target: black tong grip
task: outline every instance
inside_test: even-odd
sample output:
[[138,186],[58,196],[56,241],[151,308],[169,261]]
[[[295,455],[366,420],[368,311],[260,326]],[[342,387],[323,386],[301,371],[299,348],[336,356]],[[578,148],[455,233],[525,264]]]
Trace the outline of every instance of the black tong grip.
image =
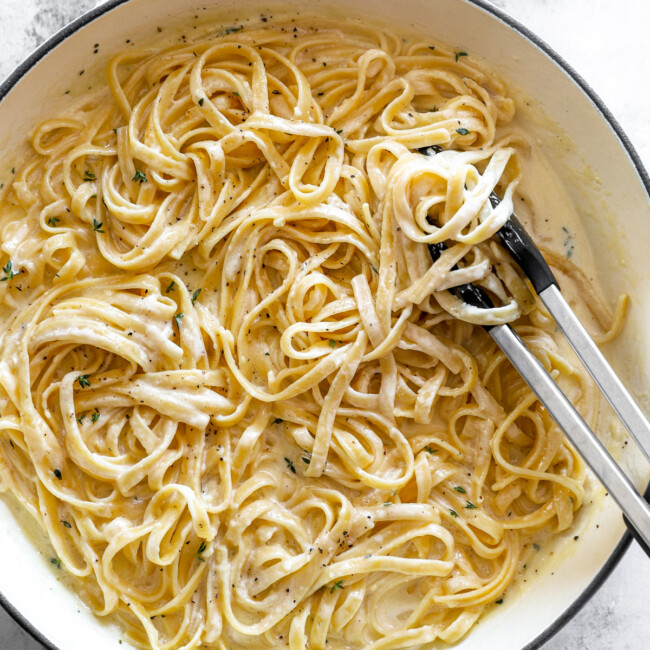
[[[517,218],[513,212],[507,221],[497,232],[502,243],[529,279],[538,294],[552,285],[559,285],[552,271],[534,242]],[[495,209],[501,200],[495,193],[491,193],[490,200],[492,205]]]

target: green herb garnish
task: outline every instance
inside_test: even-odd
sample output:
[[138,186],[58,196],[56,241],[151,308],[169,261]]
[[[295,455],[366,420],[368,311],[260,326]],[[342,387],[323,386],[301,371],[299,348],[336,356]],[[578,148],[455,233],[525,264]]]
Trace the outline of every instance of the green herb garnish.
[[72,528],[72,525],[68,522],[64,520],[62,520],[62,524],[67,528]]
[[337,346],[336,341],[335,341],[331,339],[329,341],[329,346],[333,348]]
[[171,282],[167,288],[165,292],[168,293],[173,289],[175,285],[175,281],[171,281]]
[[292,473],[296,474],[296,470],[294,465],[292,461],[289,458],[285,457],[284,460],[286,462],[287,466],[292,472]]
[[449,511],[450,515],[457,518],[458,517],[458,513],[454,510],[450,509]]
[[334,583],[330,590],[330,594],[334,592],[337,589],[344,589],[343,582],[345,581],[342,579],[335,582]]
[[477,506],[471,502],[470,501],[466,501],[466,505],[465,508],[468,509],[477,509]]
[[461,135],[466,135],[470,133],[471,132],[467,129],[463,127],[456,129],[456,132],[460,134]]
[[433,449],[428,445],[423,448],[429,453],[432,454],[438,453],[439,450],[437,449]]
[[459,58],[459,57],[468,55],[467,52],[461,51],[455,53],[455,61],[458,62]]
[[457,492],[464,494],[466,494],[466,490],[461,486],[455,486],[453,489]]
[[50,557],[50,562],[54,565],[59,569],[61,569],[61,560],[58,558],[52,557],[51,559]]
[[85,172],[82,180],[85,182],[96,180],[96,176],[91,172],[87,170]]
[[92,423],[96,423],[98,421],[100,417],[100,413],[97,411],[96,411],[92,414],[91,419]]
[[201,287],[193,292],[191,300],[191,302],[193,305],[199,296],[202,290]]
[[205,98],[204,99],[203,97],[198,100],[198,105],[201,106],[203,105]]
[[59,469],[55,469],[54,468],[53,473],[58,480],[62,480],[62,474],[60,470]]
[[51,227],[56,227],[56,225],[60,220],[59,218],[51,217],[50,216],[47,222]]
[[17,272],[13,271],[13,265],[11,260],[9,260],[6,265],[2,267],[2,270],[6,275],[0,279],[2,282],[10,280],[23,272],[22,270]]
[[89,376],[91,375],[82,375],[77,377],[75,381],[77,381],[79,384],[81,388],[86,388],[91,386],[91,382],[89,380]]
[[206,550],[207,546],[204,540],[202,540],[198,549],[196,556],[199,560],[201,562],[205,562],[205,559],[201,556],[204,551]]
[[184,313],[177,313],[173,318],[174,322],[175,322],[177,327],[180,333],[180,318],[181,320],[184,316]]
[[139,170],[137,170],[132,180],[139,183],[140,184],[147,182],[147,178],[145,174]]
[[97,232],[100,233],[104,234],[105,231],[102,230],[103,223],[99,222],[95,219],[93,219],[93,226],[92,230]]

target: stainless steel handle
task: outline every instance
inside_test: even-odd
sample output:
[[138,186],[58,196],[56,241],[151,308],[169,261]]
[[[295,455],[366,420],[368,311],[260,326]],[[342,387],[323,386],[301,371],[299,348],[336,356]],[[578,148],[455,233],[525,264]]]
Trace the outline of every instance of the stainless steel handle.
[[489,329],[490,334],[563,431],[572,442],[621,508],[648,552],[650,548],[650,508],[601,443],[540,363],[510,326],[500,325]]
[[539,295],[563,333],[601,391],[649,462],[650,462],[650,423],[586,331],[575,314],[569,306],[556,285],[552,285],[542,291]]

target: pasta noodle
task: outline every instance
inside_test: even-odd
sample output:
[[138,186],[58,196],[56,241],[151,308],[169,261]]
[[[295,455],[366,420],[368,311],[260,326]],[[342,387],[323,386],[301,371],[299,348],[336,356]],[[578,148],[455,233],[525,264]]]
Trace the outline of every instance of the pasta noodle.
[[[551,324],[509,256],[490,239],[512,212],[526,140],[503,129],[514,117],[514,104],[500,78],[471,57],[444,45],[356,24],[332,24],[324,20],[259,23],[225,30],[202,40],[121,52],[107,66],[106,85],[32,132],[32,152],[2,196],[0,223],[2,242],[0,373],[0,474],[3,490],[15,495],[46,531],[60,567],[93,612],[119,622],[126,640],[141,648],[403,648],[458,641],[505,591],[538,542],[570,527],[584,499],[585,465],[480,325],[514,321],[516,329],[593,425],[598,406],[588,380],[563,357]],[[467,281],[482,285],[497,305],[489,311],[468,307],[446,290]],[[433,264],[426,245],[442,242],[448,247]],[[495,209],[488,198],[494,190],[503,198]]]

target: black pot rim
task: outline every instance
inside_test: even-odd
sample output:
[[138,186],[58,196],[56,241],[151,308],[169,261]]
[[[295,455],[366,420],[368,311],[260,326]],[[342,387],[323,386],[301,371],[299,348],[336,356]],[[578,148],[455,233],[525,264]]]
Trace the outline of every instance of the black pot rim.
[[[538,48],[573,80],[591,101],[614,132],[628,155],[650,199],[650,177],[632,143],[616,119],[597,94],[572,66],[568,63],[544,41],[521,23],[499,8],[484,0],[461,0],[479,8],[495,17]],[[130,0],[107,0],[105,3],[83,14],[58,31],[38,47],[25,59],[12,72],[0,85],[0,103],[25,74],[51,51],[73,34],[91,22]],[[626,531],[610,556],[583,592],[557,619],[521,650],[537,650],[560,630],[579,612],[610,575],[629,547],[632,540],[631,534]],[[14,621],[34,639],[49,650],[60,650],[14,607],[0,591],[0,604]],[[646,492],[646,498],[650,496],[650,484]]]

